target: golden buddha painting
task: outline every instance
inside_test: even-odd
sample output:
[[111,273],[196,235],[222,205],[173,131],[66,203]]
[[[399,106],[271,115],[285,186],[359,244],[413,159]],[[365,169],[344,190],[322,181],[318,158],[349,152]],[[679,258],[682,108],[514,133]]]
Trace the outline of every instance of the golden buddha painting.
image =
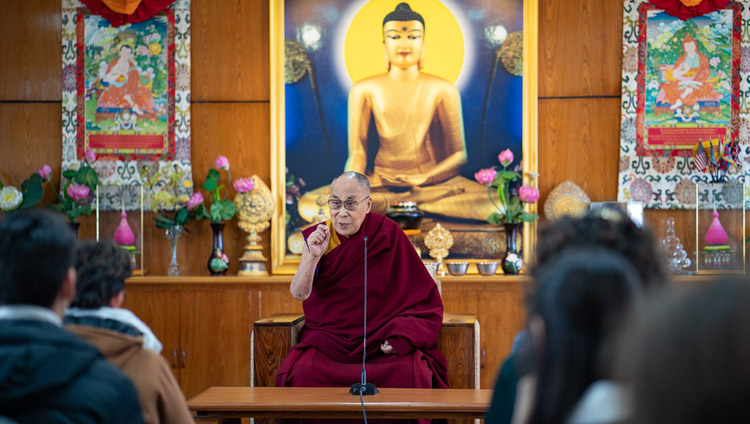
[[[522,52],[524,19],[524,0],[285,0],[281,6],[272,2],[272,48],[272,62],[276,61],[278,72],[272,72],[272,150],[276,149],[275,191],[285,210],[276,220],[286,223],[283,233],[273,235],[286,256],[295,254],[294,233],[326,218],[331,179],[344,171],[356,171],[369,176],[374,211],[384,213],[394,202],[415,201],[429,223],[444,222],[462,228],[487,225],[486,219],[495,209],[488,196],[487,187],[473,180],[475,171],[495,165],[500,151],[511,148],[519,164],[524,153]],[[455,254],[473,258],[482,256],[466,249]]]

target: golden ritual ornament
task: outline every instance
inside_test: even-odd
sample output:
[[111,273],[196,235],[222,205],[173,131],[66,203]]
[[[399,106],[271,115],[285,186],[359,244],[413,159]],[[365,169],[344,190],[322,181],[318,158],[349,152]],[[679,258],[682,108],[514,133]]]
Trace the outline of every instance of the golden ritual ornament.
[[249,178],[254,182],[254,189],[244,193],[237,193],[233,200],[237,208],[238,224],[239,228],[248,233],[247,239],[248,243],[244,246],[244,252],[240,259],[240,269],[237,275],[256,276],[262,276],[269,275],[266,266],[267,260],[262,253],[261,238],[258,233],[268,229],[270,225],[270,220],[275,210],[272,193],[269,188],[256,174]]
[[498,53],[505,69],[511,74],[517,76],[523,76],[523,64],[522,60],[523,56],[523,33],[520,31],[509,34],[499,50]]
[[454,245],[454,239],[450,232],[438,223],[435,227],[428,232],[424,240],[425,246],[430,249],[429,254],[431,257],[436,259],[439,265],[439,269],[444,276],[445,272],[442,260],[449,255],[449,249]]

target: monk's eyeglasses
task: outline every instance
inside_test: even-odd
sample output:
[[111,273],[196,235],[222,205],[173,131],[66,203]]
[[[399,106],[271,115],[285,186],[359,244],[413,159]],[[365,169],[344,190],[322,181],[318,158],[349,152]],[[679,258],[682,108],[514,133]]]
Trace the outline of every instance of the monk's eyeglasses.
[[[351,211],[356,211],[360,203],[352,199],[348,199],[342,202],[341,200],[337,199],[329,199],[328,202],[329,208],[332,210],[337,210],[341,208],[342,204],[346,210]],[[363,202],[371,197],[367,196],[361,200]]]

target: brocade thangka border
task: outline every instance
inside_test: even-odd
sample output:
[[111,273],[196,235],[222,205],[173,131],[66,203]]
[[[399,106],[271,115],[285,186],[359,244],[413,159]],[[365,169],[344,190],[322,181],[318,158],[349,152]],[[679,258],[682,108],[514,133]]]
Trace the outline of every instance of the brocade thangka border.
[[[618,180],[618,201],[631,201],[642,202],[647,208],[662,209],[689,209],[695,206],[696,182],[710,182],[709,174],[696,171],[693,164],[692,150],[661,149],[645,150],[642,143],[645,124],[643,114],[644,88],[649,84],[643,80],[649,58],[646,46],[647,39],[641,32],[645,27],[645,20],[647,12],[658,13],[647,0],[624,0],[623,29],[623,43],[620,152]],[[739,142],[740,150],[738,162],[740,166],[737,172],[728,174],[729,181],[744,183],[750,172],[750,27],[750,0],[735,0],[726,7],[734,14],[739,12],[741,16],[732,15],[734,37],[732,49],[731,61],[733,74],[726,79],[731,81],[731,87],[723,87],[732,95],[724,98],[731,107],[731,115],[726,124],[726,132],[731,140]],[[666,113],[675,113],[676,128],[682,121],[670,107],[663,107]],[[710,107],[702,103],[696,110],[704,106],[703,114]]]
[[[151,175],[158,170],[178,164],[185,172],[186,179],[192,181],[190,154],[191,129],[190,124],[190,0],[177,0],[164,12],[145,22],[146,26],[153,19],[162,19],[166,39],[154,36],[156,43],[136,47],[148,50],[136,54],[149,55],[167,55],[162,69],[137,69],[141,76],[148,74],[139,84],[148,85],[148,96],[152,96],[155,82],[154,72],[162,74],[160,81],[163,99],[156,99],[150,121],[147,125],[160,128],[149,134],[149,145],[144,147],[140,139],[138,147],[129,152],[127,144],[120,143],[121,149],[101,149],[93,166],[100,178],[99,209],[104,210],[136,210],[141,208],[141,189],[143,182],[139,170],[145,166]],[[86,49],[91,48],[84,40],[86,32],[84,16],[92,16],[78,0],[62,0],[62,145],[62,169],[77,168],[90,144],[91,136],[95,131],[87,126],[85,116],[88,102],[92,102],[92,93],[101,88],[99,81],[86,80],[85,59],[81,56],[90,54]],[[116,114],[117,108],[105,109],[96,104],[96,112],[112,113],[109,119],[118,123],[117,130],[99,132],[100,139],[107,142],[109,136],[126,135],[125,141],[136,139],[145,132],[139,132],[132,109],[127,110],[128,114]],[[137,37],[128,24],[112,29],[106,21],[95,28],[104,35],[113,34],[122,46],[122,38]],[[144,209],[150,209],[149,196],[143,195]]]

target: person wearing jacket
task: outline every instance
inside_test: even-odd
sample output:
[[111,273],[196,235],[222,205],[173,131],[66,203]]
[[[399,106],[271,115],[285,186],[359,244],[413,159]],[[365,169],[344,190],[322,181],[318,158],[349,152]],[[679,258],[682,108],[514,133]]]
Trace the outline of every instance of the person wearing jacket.
[[110,240],[101,241],[87,240],[80,243],[74,253],[74,265],[78,275],[76,296],[71,308],[66,313],[65,323],[67,328],[94,346],[113,364],[131,378],[137,388],[140,404],[146,424],[175,423],[193,423],[192,417],[180,388],[164,358],[146,346],[145,340],[154,340],[161,351],[161,345],[148,327],[131,312],[120,307],[124,299],[125,281],[133,272],[129,253]]
[[122,424],[143,423],[137,392],[131,381],[119,370],[104,359],[99,351],[62,327],[63,312],[75,295],[76,274],[71,264],[76,238],[62,216],[49,211],[38,209],[28,209],[8,215],[0,221],[0,415],[20,423],[105,423]]

